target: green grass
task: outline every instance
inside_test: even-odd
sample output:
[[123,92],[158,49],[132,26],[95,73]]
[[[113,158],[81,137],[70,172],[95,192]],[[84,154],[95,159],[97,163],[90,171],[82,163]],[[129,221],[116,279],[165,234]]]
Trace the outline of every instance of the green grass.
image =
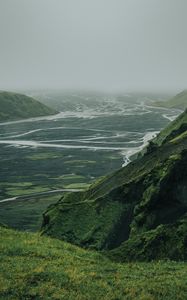
[[111,160],[115,160],[119,158],[118,157],[113,155],[107,157]]
[[58,299],[79,300],[118,300],[124,299],[129,300],[185,300],[187,293],[187,264],[182,262],[178,263],[171,261],[163,261],[147,263],[129,263],[121,264],[112,262],[100,254],[92,251],[85,250],[61,241],[44,237],[41,237],[37,234],[23,233],[17,232],[4,228],[0,228],[1,241],[0,246],[0,257],[1,261],[0,278],[0,299],[6,300],[10,299],[14,300],[27,299],[46,299],[54,300]]
[[63,164],[75,164],[82,165],[91,164],[95,164],[96,162],[97,161],[87,160],[69,160],[71,161],[67,161]]
[[183,139],[187,137],[187,130],[181,134],[170,141],[172,143],[176,143]]
[[43,153],[33,154],[25,157],[30,160],[39,160],[54,159],[58,159],[64,156],[62,155],[64,154],[57,155],[53,152],[49,153],[51,152],[45,152]]
[[34,186],[27,188],[27,185],[26,187],[21,189],[21,186],[20,188],[15,186],[16,187],[8,188],[7,189],[7,194],[11,196],[15,196],[28,195],[35,193],[46,192],[44,191],[49,191],[49,188],[40,186]]
[[[166,258],[182,260],[187,258],[185,254],[186,248],[186,234],[183,230],[179,240],[175,240],[170,233],[163,231],[155,234],[153,239],[150,240],[144,252],[142,243],[139,240],[139,234],[144,233],[156,228],[162,224],[166,224],[171,227],[171,223],[175,225],[175,231],[179,230],[178,220],[187,213],[186,190],[187,170],[186,166],[187,160],[187,142],[186,135],[180,135],[186,130],[187,118],[187,110],[165,129],[160,134],[157,138],[158,144],[151,147],[145,155],[133,161],[125,167],[120,169],[112,174],[101,178],[91,185],[89,189],[84,192],[73,194],[67,194],[56,204],[48,208],[44,214],[43,233],[49,236],[61,239],[86,248],[101,250],[109,250],[118,248],[129,239],[130,243],[121,248],[121,256],[125,261],[126,255],[126,249],[134,255],[135,259],[142,259],[146,260]],[[163,248],[168,249],[171,244],[173,248],[172,251],[164,251]],[[171,143],[170,141],[180,136],[177,142]],[[162,242],[162,233],[167,237]],[[144,244],[146,244],[148,235],[146,235]],[[130,238],[136,235],[136,238]],[[158,250],[154,251],[157,246]]]
[[58,177],[53,177],[53,179],[64,180],[76,180],[79,179],[77,180],[81,179],[82,180],[83,179],[84,181],[85,177],[85,176],[73,174],[64,174],[66,175],[62,175]]
[[187,126],[187,110],[183,113],[165,128],[159,133],[157,137],[153,139],[153,142],[158,145],[160,146],[166,141],[168,141],[176,137],[180,134],[184,132],[186,130]]
[[36,231],[40,229],[42,222],[42,213],[46,210],[48,206],[55,203],[60,199],[62,195],[59,192],[59,194],[47,196],[45,197],[41,196],[36,198],[37,199],[21,200],[12,201],[8,202],[0,203],[0,222],[4,223],[13,228],[21,230],[34,231]]
[[30,182],[19,182],[13,183],[9,182],[11,183],[5,182],[0,182],[0,186],[16,187],[28,187],[32,186],[32,183]]
[[[21,149],[12,147],[2,146],[0,149],[0,158],[1,156],[0,167],[1,172],[0,181],[0,200],[16,196],[40,192],[47,190],[62,189],[71,184],[82,184],[90,183],[99,176],[109,172],[110,170],[114,170],[121,166],[122,160],[119,153],[117,160],[109,161],[108,155],[113,155],[113,151],[109,151],[94,152],[85,150],[69,149],[63,149],[31,148],[23,148]],[[45,129],[45,122],[41,124],[37,122],[32,124],[25,122],[27,123],[6,126],[6,130],[8,133],[8,130],[19,133],[35,129],[35,126]],[[50,132],[45,130],[36,134],[37,140],[43,140],[51,138],[59,139],[60,131],[53,130],[49,138]],[[12,212],[10,217],[14,219],[15,224],[19,224],[18,217],[20,221],[20,216],[16,212],[17,210],[16,203],[14,203],[15,214],[13,214],[13,205],[11,208]],[[30,207],[27,214],[25,206],[24,217],[30,219]],[[65,164],[66,161],[71,161],[69,160],[78,161],[78,164]],[[3,222],[7,223],[11,221],[7,213],[7,221],[3,216]],[[1,134],[4,134],[4,126],[1,126]],[[74,135],[68,132],[68,136],[73,138]],[[35,202],[35,206],[34,211],[37,211],[37,202]],[[87,163],[87,161],[92,161],[96,161],[96,163]],[[59,197],[58,200],[63,196],[63,192]],[[79,135],[82,135],[82,130],[80,130]],[[29,134],[27,138],[33,138]],[[64,130],[60,130],[62,135]],[[66,135],[61,137],[66,139]],[[79,162],[83,160],[84,164]],[[30,229],[30,220],[28,225]],[[52,127],[54,123],[49,126]],[[52,135],[56,132],[55,136]],[[1,217],[0,222],[2,222]]]
[[1,109],[0,114],[0,121],[4,121],[21,119],[25,118],[41,116],[53,114],[57,113],[54,109],[50,108],[49,107],[30,97],[21,94],[8,92],[0,91],[0,105]]
[[[49,191],[52,188],[49,186],[33,185],[32,182],[9,182],[11,183],[5,182],[1,182],[0,185],[1,193],[0,198],[2,199],[6,199],[6,198],[19,196],[28,195]],[[3,194],[2,192],[3,190]]]
[[70,189],[78,189],[81,188],[79,189],[83,188],[86,189],[90,187],[91,184],[87,183],[71,183],[73,184],[64,185],[65,188]]

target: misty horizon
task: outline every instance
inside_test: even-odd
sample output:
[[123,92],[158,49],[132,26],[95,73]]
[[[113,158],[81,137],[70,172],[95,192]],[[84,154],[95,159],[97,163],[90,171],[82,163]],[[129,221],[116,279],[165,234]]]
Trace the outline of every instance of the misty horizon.
[[94,0],[67,1],[61,0],[34,0],[25,2],[24,0],[0,0],[0,31],[1,39],[0,62],[0,90],[12,90],[16,91],[35,90],[50,90],[114,92],[124,93],[143,92],[178,93],[186,88],[187,59],[186,61],[187,43],[185,38],[187,25],[186,12],[187,4],[185,0],[178,1],[174,0],[141,0],[115,0]]

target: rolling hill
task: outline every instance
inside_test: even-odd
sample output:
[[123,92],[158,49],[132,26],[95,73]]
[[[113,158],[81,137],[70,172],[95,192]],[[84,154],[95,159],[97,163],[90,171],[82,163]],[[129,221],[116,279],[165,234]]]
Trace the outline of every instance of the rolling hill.
[[138,260],[166,259],[183,260],[187,260],[187,205],[187,110],[182,114],[156,137],[150,144],[145,154],[118,171],[100,180],[91,186],[87,191],[64,196],[60,201],[55,204],[50,206],[44,214],[42,233],[57,238],[64,240],[83,247],[88,248],[105,251],[112,259],[121,261]]
[[25,118],[36,117],[55,114],[57,113],[57,111],[47,106],[32,98],[22,94],[14,93],[10,92],[0,91],[0,122],[12,120],[24,119]]
[[130,164],[107,176],[96,181],[87,191],[74,194],[67,194],[56,203],[51,205],[43,215],[43,224],[41,232],[35,233],[13,231],[0,223],[0,259],[1,263],[0,276],[0,299],[53,299],[87,300],[98,299],[160,300],[167,300],[186,299],[187,287],[187,263],[187,255],[187,110],[151,141],[144,154]]
[[186,299],[186,278],[187,266],[182,262],[170,262],[132,263],[119,264],[111,261],[106,257],[96,252],[85,250],[67,243],[47,237],[42,237],[37,234],[25,233],[11,230],[6,228],[0,227],[0,234],[1,238],[0,249],[0,259],[1,263],[0,276],[0,299],[6,300],[35,299],[58,300],[62,299],[77,300],[112,300],[116,299],[140,300],[147,299],[167,300]]
[[168,100],[164,101],[158,101],[153,103],[154,106],[159,106],[168,108],[172,108],[184,110],[187,108],[187,90],[184,90],[184,91],[178,94],[174,97]]

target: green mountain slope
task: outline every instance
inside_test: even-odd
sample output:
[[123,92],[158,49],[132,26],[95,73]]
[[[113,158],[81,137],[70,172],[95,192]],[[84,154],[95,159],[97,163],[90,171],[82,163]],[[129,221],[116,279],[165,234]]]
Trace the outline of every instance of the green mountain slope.
[[187,108],[180,116],[171,123],[164,129],[161,131],[155,139],[153,139],[153,143],[154,143],[160,146],[168,141],[178,137],[180,136],[187,131]]
[[173,108],[185,110],[187,107],[187,90],[184,90],[184,91],[178,94],[174,97],[166,101],[158,101],[154,103],[155,106],[159,106],[169,108]]
[[1,262],[0,275],[0,299],[6,300],[35,299],[55,300],[59,299],[78,300],[90,300],[94,299],[111,300],[117,299],[140,300],[146,299],[167,300],[186,299],[187,285],[186,275],[187,271],[187,265],[183,263],[170,262],[132,263],[121,264],[112,262],[100,254],[95,252],[81,249],[77,247],[61,241],[45,237],[41,237],[37,234],[23,233],[0,227],[0,234],[1,238],[0,249],[0,258]]
[[[68,241],[81,246],[102,250],[112,250],[110,253],[114,259],[129,260],[137,259],[146,260],[165,258],[176,259],[187,259],[187,227],[186,223],[187,203],[187,130],[186,126],[187,114],[187,110],[163,131],[151,142],[146,154],[118,171],[102,179],[96,183],[86,192],[74,195],[70,194],[65,196],[57,203],[49,207],[44,216],[42,231],[45,234]],[[176,238],[180,233],[180,239]],[[172,247],[172,251],[167,250]],[[157,251],[153,250],[157,247]]]
[[0,91],[0,120],[1,122],[10,120],[14,120],[40,116],[49,115],[57,113],[54,109],[50,108],[49,107],[30,97],[21,94],[8,92]]

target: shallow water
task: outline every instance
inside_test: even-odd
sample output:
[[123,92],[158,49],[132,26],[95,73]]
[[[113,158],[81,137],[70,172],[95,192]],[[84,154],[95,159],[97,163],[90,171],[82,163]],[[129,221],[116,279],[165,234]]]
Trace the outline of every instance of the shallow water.
[[[9,182],[28,181],[35,185],[49,186],[54,187],[66,187],[67,182],[60,179],[64,174],[73,174],[73,176],[82,176],[82,182],[89,182],[96,177],[103,175],[129,163],[131,155],[142,149],[148,142],[154,136],[164,127],[179,114],[179,111],[160,108],[151,107],[151,103],[146,96],[114,96],[110,97],[98,95],[87,96],[83,95],[73,95],[63,96],[61,99],[58,94],[58,105],[65,110],[57,115],[3,123],[0,123],[0,152],[1,158],[0,167],[1,193],[14,196],[10,187],[9,192],[3,184]],[[77,178],[73,178],[68,183],[75,183]]]

